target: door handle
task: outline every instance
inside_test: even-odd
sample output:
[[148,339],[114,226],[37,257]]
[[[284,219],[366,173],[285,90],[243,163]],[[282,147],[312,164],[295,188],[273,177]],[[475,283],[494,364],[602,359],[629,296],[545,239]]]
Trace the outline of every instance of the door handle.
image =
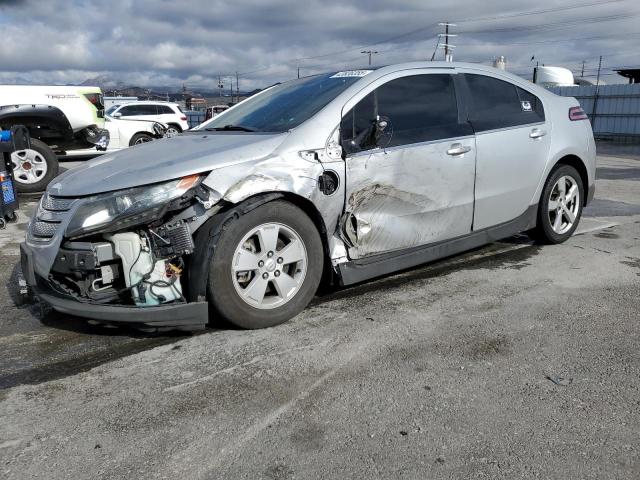
[[454,156],[461,155],[470,151],[472,147],[468,146],[465,146],[460,143],[455,143],[451,145],[451,147],[445,152],[449,155]]
[[538,129],[539,128],[535,128],[533,129],[532,129],[529,135],[530,138],[535,139],[540,138],[546,135],[548,133],[544,130]]

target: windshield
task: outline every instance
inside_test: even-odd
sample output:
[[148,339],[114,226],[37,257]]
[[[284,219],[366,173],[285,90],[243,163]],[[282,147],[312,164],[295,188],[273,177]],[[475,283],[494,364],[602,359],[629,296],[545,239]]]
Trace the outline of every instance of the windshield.
[[342,72],[335,74],[324,74],[295,80],[282,84],[277,85],[258,95],[245,101],[240,105],[219,115],[198,127],[198,129],[238,130],[268,132],[285,132],[299,125],[314,115],[347,88],[369,71],[351,75],[346,75]]
[[105,113],[108,115],[112,114],[120,105],[112,105],[111,107],[107,109]]

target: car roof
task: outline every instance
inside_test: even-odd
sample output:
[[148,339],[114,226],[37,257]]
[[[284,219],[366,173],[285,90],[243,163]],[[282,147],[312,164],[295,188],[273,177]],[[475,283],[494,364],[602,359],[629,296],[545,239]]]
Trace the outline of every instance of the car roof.
[[146,100],[134,101],[136,100],[125,103],[123,103],[122,106],[126,105],[137,104],[144,104],[163,105],[174,106],[179,105],[179,104],[175,102],[159,101],[154,101]]
[[[522,77],[501,69],[479,63],[461,62],[431,61],[415,61],[383,66],[354,69],[357,70],[373,70],[367,77],[369,81],[396,72],[404,70],[421,69],[436,69],[440,70],[447,69],[454,71],[462,70],[467,71],[471,70],[475,72],[486,74],[493,77],[504,80],[534,91],[539,95],[552,95],[552,93]],[[340,71],[348,71],[346,69]]]

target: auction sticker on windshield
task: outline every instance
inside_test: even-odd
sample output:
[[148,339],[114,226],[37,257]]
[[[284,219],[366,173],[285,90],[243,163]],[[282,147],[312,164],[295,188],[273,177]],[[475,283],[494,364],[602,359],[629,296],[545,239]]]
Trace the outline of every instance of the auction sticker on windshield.
[[348,71],[344,71],[338,72],[330,77],[331,78],[357,77],[363,77],[368,74],[372,72],[374,70],[352,70]]

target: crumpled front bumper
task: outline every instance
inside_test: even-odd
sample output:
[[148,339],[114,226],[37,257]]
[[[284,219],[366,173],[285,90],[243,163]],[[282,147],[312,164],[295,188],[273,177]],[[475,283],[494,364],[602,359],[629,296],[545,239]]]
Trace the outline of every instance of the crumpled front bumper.
[[125,324],[144,328],[175,329],[191,331],[203,330],[208,322],[208,302],[195,302],[180,304],[171,304],[149,307],[140,307],[123,305],[97,304],[79,301],[69,296],[62,296],[47,286],[45,281],[38,281],[33,266],[33,250],[25,243],[21,243],[20,248],[22,273],[27,283],[39,301],[49,306],[58,312],[86,318],[109,324]]

